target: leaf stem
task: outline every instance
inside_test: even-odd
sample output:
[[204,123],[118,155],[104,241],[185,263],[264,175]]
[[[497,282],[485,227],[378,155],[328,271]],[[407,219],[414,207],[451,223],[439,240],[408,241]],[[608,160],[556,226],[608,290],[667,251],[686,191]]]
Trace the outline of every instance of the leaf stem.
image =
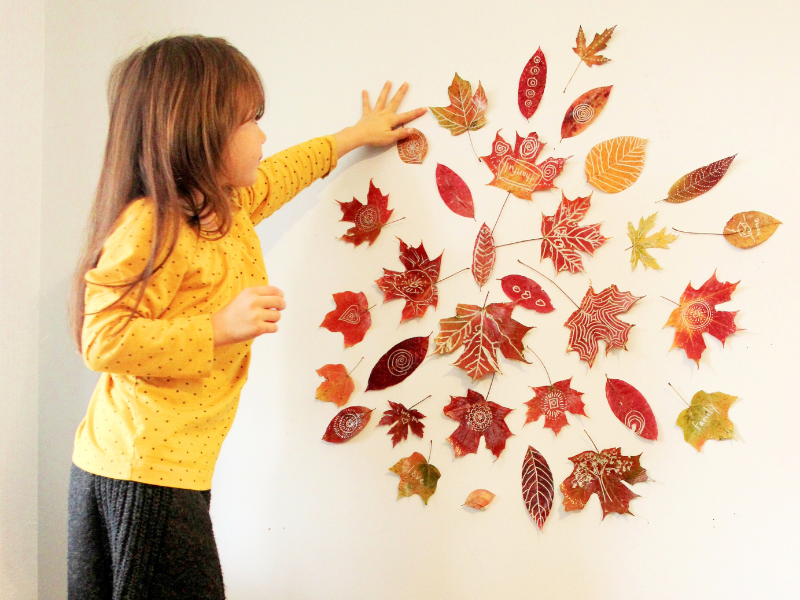
[[738,232],[719,233],[711,232],[693,232],[680,230],[673,227],[670,228],[674,231],[686,234],[701,235],[717,235],[721,236],[734,235],[738,234]]
[[430,447],[429,454],[427,462],[430,463],[430,459],[432,454],[432,445],[433,441],[431,439],[430,441]]
[[377,305],[377,303],[367,308],[367,310],[368,312]]
[[450,278],[464,271],[465,271],[469,270],[469,266],[465,268],[460,270],[442,279],[439,279],[436,283],[438,284],[437,285]]
[[688,407],[690,407],[689,403],[686,402],[686,401],[671,383],[668,382],[668,384],[678,396],[684,403]]
[[545,370],[548,378],[549,384],[552,388],[552,381],[549,375],[549,372],[546,367],[542,360],[530,346],[526,346],[527,349],[530,350],[539,361]]
[[565,93],[568,86],[578,69],[583,61],[584,60],[580,59],[578,65],[577,65],[575,70],[569,80],[562,93]]
[[518,262],[524,266],[525,266],[532,270],[538,274],[544,277],[559,289],[576,307],[576,308],[580,309],[580,306],[575,303],[570,296],[551,279],[537,270],[518,259]]
[[401,217],[401,218],[391,221],[383,225],[384,227],[403,220],[407,217]]
[[491,231],[492,236],[494,234],[493,233],[499,221],[499,219],[508,200],[510,196],[510,192],[509,192],[501,208],[501,210],[498,215],[497,219]]
[[429,395],[427,396],[409,408],[409,410],[412,409],[432,396],[433,395]]
[[487,402],[492,388],[496,373],[495,371],[493,374],[492,372],[492,377],[489,388],[486,395],[485,399]]
[[482,159],[478,156],[476,151],[475,150],[469,129],[467,129],[467,131],[470,143],[474,153],[479,162],[482,162]]
[[680,304],[670,299],[663,296],[660,296],[664,299],[676,305],[676,306],[680,306]]
[[363,361],[364,357],[362,357],[359,361],[347,374],[349,376],[360,364]]
[[510,243],[508,243],[500,245],[496,245],[495,248],[498,248],[517,244],[522,243],[533,241],[539,241],[545,239],[541,237],[540,238],[536,238],[528,239]]
[[586,430],[584,428],[584,432],[589,438],[591,442],[598,454],[600,453],[600,452],[593,440]]

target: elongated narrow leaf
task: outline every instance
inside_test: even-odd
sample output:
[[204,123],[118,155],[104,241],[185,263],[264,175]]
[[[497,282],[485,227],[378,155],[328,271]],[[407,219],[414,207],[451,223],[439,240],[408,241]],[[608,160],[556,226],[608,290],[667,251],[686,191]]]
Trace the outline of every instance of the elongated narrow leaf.
[[413,373],[423,361],[427,353],[429,336],[408,338],[395,345],[381,357],[374,367],[370,375],[366,391],[381,390],[400,383]]
[[474,204],[472,195],[466,183],[453,170],[446,166],[441,164],[437,164],[436,175],[436,181],[439,193],[442,199],[448,208],[456,214],[462,216],[469,218],[474,218]]
[[726,224],[723,233],[727,242],[736,247],[744,249],[751,248],[764,242],[771,236],[782,223],[770,215],[757,211],[749,211],[735,214]]
[[644,166],[644,162],[646,139],[629,136],[623,136],[601,142],[592,148],[587,156],[585,163],[585,170],[588,183],[599,190],[609,193],[618,193],[628,188],[636,182]]
[[579,134],[587,128],[599,115],[606,104],[613,86],[606,86],[593,89],[579,96],[570,106],[567,110],[564,116],[561,127],[561,135],[562,139],[570,138]]
[[665,201],[671,203],[682,203],[695,198],[705,193],[715,186],[725,174],[736,155],[722,159],[695,170],[677,180],[672,186]]
[[541,531],[550,512],[554,496],[554,483],[552,473],[547,462],[541,453],[529,445],[522,466],[522,494],[527,510]]
[[532,116],[537,109],[545,89],[547,74],[547,66],[545,58],[540,47],[527,63],[520,76],[518,91],[518,106],[523,116],[528,120]]
[[608,378],[605,389],[607,400],[612,411],[619,421],[638,435],[646,439],[657,440],[658,430],[654,414],[644,396],[630,384],[622,380]]
[[488,226],[484,223],[481,228],[475,242],[473,254],[473,262],[471,270],[474,278],[480,289],[487,283],[496,259],[496,251],[492,233]]

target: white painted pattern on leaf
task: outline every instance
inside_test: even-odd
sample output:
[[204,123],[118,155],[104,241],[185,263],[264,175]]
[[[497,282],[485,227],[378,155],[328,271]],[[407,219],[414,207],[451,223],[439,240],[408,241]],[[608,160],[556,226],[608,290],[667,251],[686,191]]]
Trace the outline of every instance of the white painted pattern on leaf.
[[588,183],[599,190],[609,193],[618,193],[628,188],[636,182],[644,166],[644,162],[646,139],[630,136],[622,136],[599,143],[592,148],[586,158],[585,169]]

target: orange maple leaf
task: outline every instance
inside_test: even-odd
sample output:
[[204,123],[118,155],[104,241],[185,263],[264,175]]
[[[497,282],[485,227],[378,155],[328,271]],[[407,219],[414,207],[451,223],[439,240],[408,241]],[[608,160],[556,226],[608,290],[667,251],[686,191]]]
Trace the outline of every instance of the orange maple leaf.
[[579,26],[579,31],[576,40],[576,46],[572,49],[581,59],[567,84],[564,89],[564,93],[568,85],[581,63],[586,63],[589,67],[606,63],[609,59],[598,54],[598,53],[606,48],[607,44],[611,37],[616,26],[606,29],[600,34],[596,33],[591,43],[586,47],[586,38],[581,26]]
[[335,403],[339,408],[347,403],[355,387],[353,380],[349,375],[345,366],[341,364],[328,364],[316,370],[317,375],[326,378],[319,386],[316,391],[316,399]]

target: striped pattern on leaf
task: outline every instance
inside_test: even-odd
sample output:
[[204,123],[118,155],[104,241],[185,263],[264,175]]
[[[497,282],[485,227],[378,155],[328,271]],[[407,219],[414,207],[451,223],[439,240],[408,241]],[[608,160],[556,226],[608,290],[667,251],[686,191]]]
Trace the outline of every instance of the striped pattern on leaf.
[[474,279],[481,289],[487,283],[496,259],[496,251],[492,233],[488,226],[484,223],[481,228],[475,242],[473,254],[473,261],[471,269]]
[[587,156],[585,163],[585,170],[588,183],[599,190],[609,193],[618,193],[628,188],[636,182],[644,166],[644,147],[647,143],[647,139],[630,136],[622,136],[602,142],[593,147]]
[[537,526],[542,530],[544,523],[550,512],[554,496],[554,483],[552,473],[547,462],[541,453],[529,446],[523,461],[522,472],[522,494],[527,509]]
[[705,193],[715,186],[725,174],[736,155],[733,155],[710,164],[695,170],[680,178],[673,184],[668,193],[668,197],[663,200],[670,203],[682,203],[695,198]]

